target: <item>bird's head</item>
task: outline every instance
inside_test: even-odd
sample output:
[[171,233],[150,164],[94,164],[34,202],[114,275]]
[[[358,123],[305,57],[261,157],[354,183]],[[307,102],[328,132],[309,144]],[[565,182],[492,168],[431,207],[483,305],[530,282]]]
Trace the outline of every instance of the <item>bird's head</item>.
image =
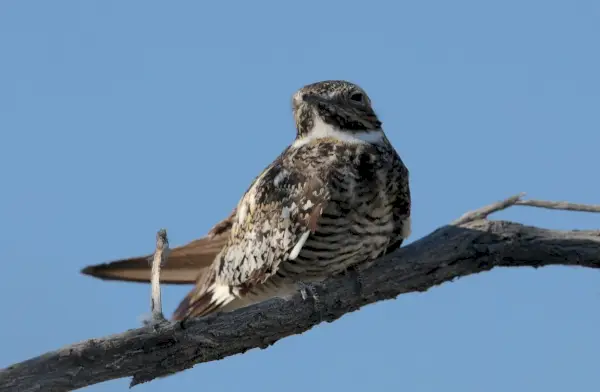
[[383,135],[380,122],[371,105],[371,101],[364,90],[355,84],[341,80],[339,81],[323,81],[307,85],[300,89],[293,95],[292,103],[297,132],[297,141],[308,138],[323,137],[337,135],[341,137],[379,140]]

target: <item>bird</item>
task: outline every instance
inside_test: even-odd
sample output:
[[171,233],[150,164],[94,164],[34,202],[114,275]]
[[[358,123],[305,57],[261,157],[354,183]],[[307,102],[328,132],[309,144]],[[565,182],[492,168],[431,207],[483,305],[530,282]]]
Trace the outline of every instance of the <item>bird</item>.
[[[296,128],[296,137],[286,149],[253,180],[231,213],[211,229],[206,236],[172,250],[161,277],[162,283],[195,284],[173,313],[172,320],[182,320],[218,312],[227,312],[277,297],[285,299],[309,286],[352,269],[360,273],[370,266],[376,259],[397,249],[411,235],[411,200],[408,169],[389,140],[366,92],[357,84],[343,80],[326,80],[305,85],[292,95],[292,110]],[[148,282],[151,274],[147,255],[85,267],[82,273],[103,279]]]

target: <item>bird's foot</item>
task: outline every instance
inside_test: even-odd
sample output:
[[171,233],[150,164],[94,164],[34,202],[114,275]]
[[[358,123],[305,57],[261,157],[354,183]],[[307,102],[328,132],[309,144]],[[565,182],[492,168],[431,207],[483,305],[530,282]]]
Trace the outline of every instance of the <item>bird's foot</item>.
[[316,288],[315,284],[308,282],[299,282],[300,292],[302,296],[303,300],[308,300],[309,296],[313,299],[314,303],[315,309],[319,314],[322,319],[322,310],[320,300]]
[[363,292],[364,284],[364,277],[363,270],[360,266],[356,265],[349,267],[346,271],[347,274],[354,273],[356,276],[357,289],[357,293],[362,300],[364,292],[364,290]]

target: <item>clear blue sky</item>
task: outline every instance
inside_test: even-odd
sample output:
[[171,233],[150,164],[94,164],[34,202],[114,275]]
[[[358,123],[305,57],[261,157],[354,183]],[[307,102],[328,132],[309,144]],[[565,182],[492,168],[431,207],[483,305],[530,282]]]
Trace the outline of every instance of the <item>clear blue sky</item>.
[[[294,138],[290,96],[301,85],[324,79],[349,79],[367,89],[392,141],[411,170],[415,240],[467,211],[524,190],[532,198],[600,203],[599,161],[600,129],[600,3],[594,0],[418,1],[225,1],[221,2],[93,1],[31,2],[5,0],[0,5],[0,297],[2,301],[0,368],[70,343],[139,327],[138,317],[149,310],[148,285],[104,282],[78,274],[82,266],[153,251],[155,230],[166,226],[173,246],[197,238],[230,212],[251,180]],[[456,391],[599,391],[600,274],[592,270],[558,267],[541,269],[497,270],[368,307],[334,322],[279,342],[272,347],[198,366],[183,373],[136,387],[137,391],[191,390],[212,391]],[[600,216],[520,208],[493,216],[555,229],[600,228]],[[163,288],[165,310],[169,315],[190,287]],[[87,388],[94,392],[125,390],[130,380],[122,379]],[[164,183],[163,191],[155,192],[157,181]]]

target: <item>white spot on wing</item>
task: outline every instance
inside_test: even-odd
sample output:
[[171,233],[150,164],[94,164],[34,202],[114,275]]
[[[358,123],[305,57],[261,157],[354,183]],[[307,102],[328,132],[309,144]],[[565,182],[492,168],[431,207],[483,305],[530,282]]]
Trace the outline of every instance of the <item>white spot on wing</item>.
[[231,294],[229,286],[220,284],[213,284],[210,289],[212,292],[212,302],[219,305],[226,305],[236,298]]
[[282,169],[275,177],[273,181],[273,182],[275,186],[279,186],[279,185],[283,179],[285,179],[289,174],[288,170]]
[[294,201],[289,207],[287,206],[283,206],[282,208],[281,215],[282,219],[289,219],[291,214],[295,213],[297,210],[297,206]]
[[343,142],[350,143],[377,144],[382,143],[384,139],[384,135],[382,130],[377,130],[358,132],[345,132],[326,123],[318,116],[314,116],[314,126],[307,136],[306,136],[293,142],[292,147],[297,148],[319,138],[333,138]]
[[292,250],[289,256],[290,261],[291,260],[295,260],[299,254],[306,241],[307,240],[310,233],[310,231],[306,231],[308,232],[303,233],[299,240]]

